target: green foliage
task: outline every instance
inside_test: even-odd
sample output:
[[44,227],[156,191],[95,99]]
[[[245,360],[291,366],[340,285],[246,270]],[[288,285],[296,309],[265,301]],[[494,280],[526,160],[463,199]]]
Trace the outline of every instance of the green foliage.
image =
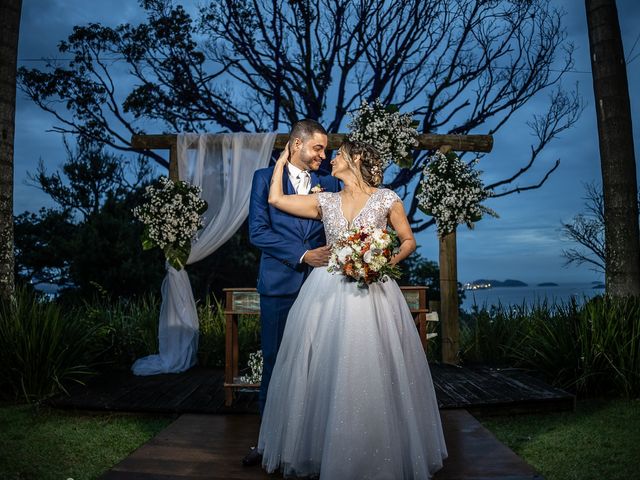
[[519,308],[505,309],[500,306],[491,310],[481,309],[474,306],[471,314],[464,314],[461,318],[460,341],[462,358],[468,362],[495,365],[502,365],[512,363],[514,354],[518,349],[528,327],[528,316],[525,308]]
[[631,397],[640,395],[640,299],[628,298],[597,297],[581,305],[574,301],[564,304],[550,305],[545,302],[531,307],[524,306],[508,308],[499,306],[486,310],[475,309],[464,322],[461,329],[461,354],[466,361],[513,365],[544,373],[549,381],[555,385],[586,395],[613,394]]
[[[198,314],[200,326],[198,361],[198,365],[209,367],[223,367],[225,363],[225,342],[226,320],[224,314],[224,305],[213,296],[208,296],[198,306]],[[260,321],[258,315],[241,315],[238,321],[239,365],[243,366],[247,364],[250,354],[260,349]]]
[[96,360],[104,368],[128,370],[136,359],[158,352],[158,323],[160,308],[160,298],[152,294],[142,296],[130,299],[121,298],[113,300],[106,297],[97,297],[90,301],[85,301],[79,310],[79,314],[87,323],[96,327],[98,332],[94,341],[100,353]]
[[[399,264],[402,275],[398,282],[399,285],[424,285],[428,286],[428,301],[440,301],[440,276],[438,264],[434,261],[423,258],[420,253],[415,252]],[[466,291],[462,288],[462,284],[458,282],[458,294],[459,304],[462,305],[466,295]]]
[[637,460],[640,456],[640,400],[587,400],[578,402],[575,412],[480,418],[482,423],[503,442],[537,469],[546,480],[624,480],[637,478]]
[[[0,391],[7,400],[37,401],[64,390],[72,382],[82,382],[99,371],[107,369],[128,370],[135,360],[158,351],[158,321],[160,309],[160,298],[152,294],[130,298],[114,299],[107,295],[86,300],[80,306],[47,300],[31,289],[24,287],[18,290],[13,300],[0,303]],[[225,324],[224,307],[211,295],[198,304],[200,326],[198,361],[200,365],[219,368],[225,365]],[[260,349],[260,323],[258,315],[244,315],[239,318],[240,366],[246,365],[250,353]]]
[[30,292],[24,288],[18,288],[13,299],[0,303],[0,389],[2,395],[14,400],[20,397],[27,401],[43,398],[56,393],[70,382],[82,382],[93,373],[94,360],[97,354],[94,340],[99,333],[99,327],[82,320],[75,310],[63,311],[58,305]]
[[108,469],[116,464],[167,426],[173,420],[167,416],[100,414],[101,415],[69,413],[28,406],[0,407],[0,478],[5,479],[63,480],[68,478],[81,479],[97,479]]
[[198,364],[202,366],[211,367],[223,367],[225,360],[225,340],[226,322],[223,305],[214,296],[208,296],[197,306],[200,331],[198,345]]
[[425,285],[429,286],[429,299],[434,300],[439,299],[439,269],[437,263],[422,257],[421,253],[415,252],[399,264],[401,269],[402,275],[398,282],[399,285]]
[[59,170],[49,175],[41,162],[35,175],[29,175],[34,185],[48,194],[58,207],[40,210],[37,214],[26,212],[14,218],[16,268],[17,276],[26,282],[55,284],[65,290],[65,296],[72,298],[87,298],[99,291],[105,291],[114,297],[135,295],[158,289],[164,274],[162,253],[155,251],[143,253],[139,240],[142,233],[142,226],[133,221],[131,209],[140,202],[142,190],[150,175],[149,163],[139,158],[132,174],[126,175],[126,167],[132,164],[123,158],[104,152],[102,146],[81,141],[75,153],[66,144],[68,156],[62,167],[62,176]]
[[135,193],[123,200],[108,199],[98,213],[90,215],[87,220],[78,226],[76,238],[77,246],[69,259],[69,268],[70,278],[75,286],[75,294],[84,299],[96,293],[96,284],[113,297],[138,295],[151,291],[158,291],[165,273],[163,253],[157,250],[143,251],[140,241],[142,227],[134,221],[131,212],[138,195]]
[[14,242],[16,279],[28,282],[32,279],[45,283],[53,283],[61,287],[69,286],[71,282],[69,274],[69,260],[73,255],[77,246],[75,239],[77,228],[73,221],[71,211],[48,208],[41,208],[38,213],[26,212],[14,217]]

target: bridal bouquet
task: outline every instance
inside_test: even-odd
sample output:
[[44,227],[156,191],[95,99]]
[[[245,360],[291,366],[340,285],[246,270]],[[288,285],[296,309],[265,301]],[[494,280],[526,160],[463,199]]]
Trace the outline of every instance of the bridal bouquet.
[[332,246],[329,262],[328,272],[339,273],[354,281],[358,281],[358,286],[362,287],[378,281],[383,282],[389,278],[400,278],[400,270],[398,266],[389,263],[393,255],[397,254],[399,247],[399,243],[397,235],[394,230],[369,227],[359,227],[347,231],[342,238]]
[[392,162],[397,163],[400,167],[409,168],[413,164],[412,149],[419,144],[417,140],[418,133],[416,129],[417,123],[410,114],[401,114],[395,105],[383,105],[377,98],[373,103],[363,102],[352,118],[348,126],[351,131],[348,136],[348,140],[365,142],[371,145],[379,152],[383,162],[384,169]]
[[207,202],[200,198],[201,189],[184,181],[175,182],[165,177],[160,177],[158,186],[148,186],[144,192],[145,202],[132,210],[134,217],[144,224],[144,230],[142,236],[142,243],[144,251],[158,246],[162,249],[169,264],[178,270],[182,269],[185,265],[191,249],[191,241],[196,232],[203,227],[201,215],[207,210]]

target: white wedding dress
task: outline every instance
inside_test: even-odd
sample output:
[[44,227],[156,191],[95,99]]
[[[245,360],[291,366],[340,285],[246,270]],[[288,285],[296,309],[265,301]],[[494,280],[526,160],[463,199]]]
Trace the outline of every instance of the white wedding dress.
[[[398,285],[392,280],[361,288],[341,275],[328,273],[326,267],[313,269],[290,311],[271,380],[261,425],[258,448],[263,454],[263,467],[270,473],[280,469],[287,476],[316,476],[329,480],[372,479],[428,479],[440,468],[447,453],[431,375],[414,321]],[[377,189],[350,225],[386,227],[389,207],[400,198],[390,189]],[[319,198],[328,245],[333,243],[349,225],[342,212],[339,193],[319,193]]]

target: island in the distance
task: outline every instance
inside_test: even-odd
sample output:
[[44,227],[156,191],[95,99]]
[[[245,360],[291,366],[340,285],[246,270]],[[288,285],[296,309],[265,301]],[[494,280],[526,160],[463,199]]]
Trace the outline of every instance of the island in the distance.
[[537,286],[542,287],[553,287],[560,286],[556,283],[552,282],[545,282],[537,284]]
[[519,287],[528,286],[528,284],[519,280],[509,279],[504,280],[506,281],[500,281],[493,279],[479,279],[469,282],[463,285],[463,289],[470,290],[483,289],[495,287]]

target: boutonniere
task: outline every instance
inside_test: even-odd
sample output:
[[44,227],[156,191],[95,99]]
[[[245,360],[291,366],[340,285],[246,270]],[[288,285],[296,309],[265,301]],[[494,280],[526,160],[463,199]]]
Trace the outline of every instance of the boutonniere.
[[324,192],[325,189],[324,189],[320,183],[318,183],[318,184],[311,188],[310,192],[315,194],[316,193]]

